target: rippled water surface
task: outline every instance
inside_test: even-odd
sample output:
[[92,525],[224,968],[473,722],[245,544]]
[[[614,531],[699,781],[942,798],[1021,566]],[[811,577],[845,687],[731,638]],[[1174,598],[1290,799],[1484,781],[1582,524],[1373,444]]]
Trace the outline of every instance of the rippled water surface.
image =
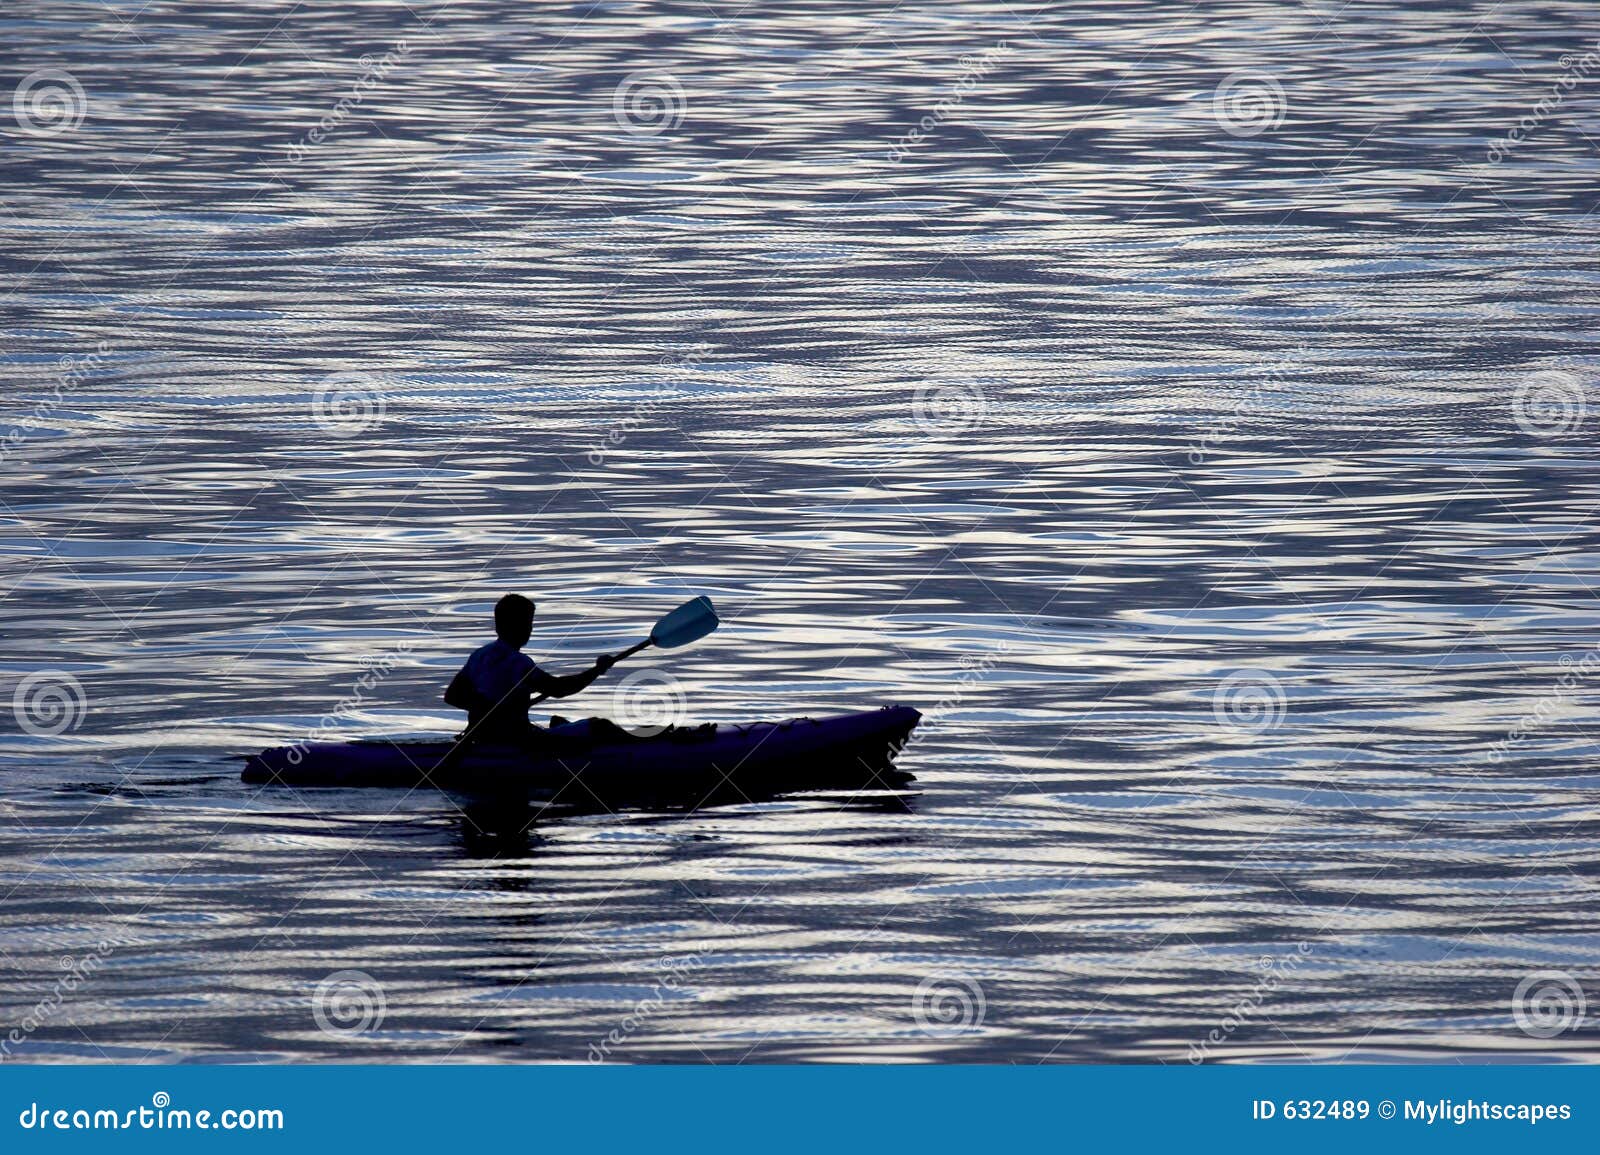
[[[0,126],[4,475],[0,583],[0,1020],[31,1060],[1134,1061],[1594,1057],[1597,1037],[1569,1008],[1600,999],[1597,463],[1599,16],[1591,3],[999,4],[50,3],[39,1],[0,16],[11,120]],[[698,813],[544,814],[535,825],[434,793],[260,790],[238,782],[239,754],[313,733],[448,733],[457,723],[438,695],[507,588],[540,598],[533,652],[557,670],[627,644],[681,599],[709,593],[726,623],[701,645],[629,664],[677,679],[619,695],[620,671],[572,704],[629,720],[680,693],[685,721],[729,721],[913,704],[928,718],[901,764],[919,777],[910,796],[770,798]]]

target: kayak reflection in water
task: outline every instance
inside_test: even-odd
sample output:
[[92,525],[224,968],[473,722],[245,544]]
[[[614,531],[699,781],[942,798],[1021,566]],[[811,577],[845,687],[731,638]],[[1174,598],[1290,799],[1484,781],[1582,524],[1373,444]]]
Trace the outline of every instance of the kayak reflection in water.
[[496,640],[477,649],[451,682],[443,698],[448,705],[468,712],[468,731],[473,741],[513,744],[542,742],[547,732],[531,722],[528,716],[533,694],[563,699],[582,691],[613,666],[616,658],[602,654],[590,669],[564,676],[547,673],[520,651],[529,639],[536,606],[531,600],[518,594],[507,594],[494,607]]

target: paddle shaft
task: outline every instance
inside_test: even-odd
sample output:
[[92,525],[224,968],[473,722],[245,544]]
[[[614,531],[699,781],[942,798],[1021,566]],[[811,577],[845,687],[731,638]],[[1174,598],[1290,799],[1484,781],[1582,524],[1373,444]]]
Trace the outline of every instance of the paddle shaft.
[[619,653],[616,657],[615,661],[620,661],[637,653],[654,644],[652,638],[648,638],[643,641]]
[[[618,662],[639,652],[653,644],[652,639],[647,639],[619,653],[613,661]],[[539,704],[551,696],[547,694],[542,694],[530,701],[530,706]]]

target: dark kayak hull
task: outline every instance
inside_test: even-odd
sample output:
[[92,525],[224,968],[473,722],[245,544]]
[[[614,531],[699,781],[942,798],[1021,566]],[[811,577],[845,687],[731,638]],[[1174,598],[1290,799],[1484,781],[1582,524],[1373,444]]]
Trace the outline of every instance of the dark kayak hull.
[[887,707],[879,710],[823,718],[672,729],[647,739],[590,730],[587,722],[551,727],[552,748],[534,753],[511,747],[477,746],[450,771],[435,773],[452,743],[376,741],[307,744],[273,748],[248,758],[242,777],[246,783],[296,786],[438,788],[480,794],[514,794],[576,804],[663,803],[689,805],[805,790],[889,790],[902,788],[913,778],[892,765],[921,716],[910,707]]

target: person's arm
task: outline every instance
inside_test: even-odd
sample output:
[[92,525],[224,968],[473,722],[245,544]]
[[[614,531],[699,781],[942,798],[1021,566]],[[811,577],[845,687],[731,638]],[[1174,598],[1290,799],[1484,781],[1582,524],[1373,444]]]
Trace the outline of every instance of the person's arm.
[[585,689],[614,665],[615,659],[609,655],[601,655],[590,669],[567,675],[552,675],[536,667],[529,672],[524,681],[531,692],[554,698],[567,698]]
[[479,711],[487,704],[483,702],[463,668],[454,677],[445,692],[444,700],[447,705],[465,711],[470,715]]

